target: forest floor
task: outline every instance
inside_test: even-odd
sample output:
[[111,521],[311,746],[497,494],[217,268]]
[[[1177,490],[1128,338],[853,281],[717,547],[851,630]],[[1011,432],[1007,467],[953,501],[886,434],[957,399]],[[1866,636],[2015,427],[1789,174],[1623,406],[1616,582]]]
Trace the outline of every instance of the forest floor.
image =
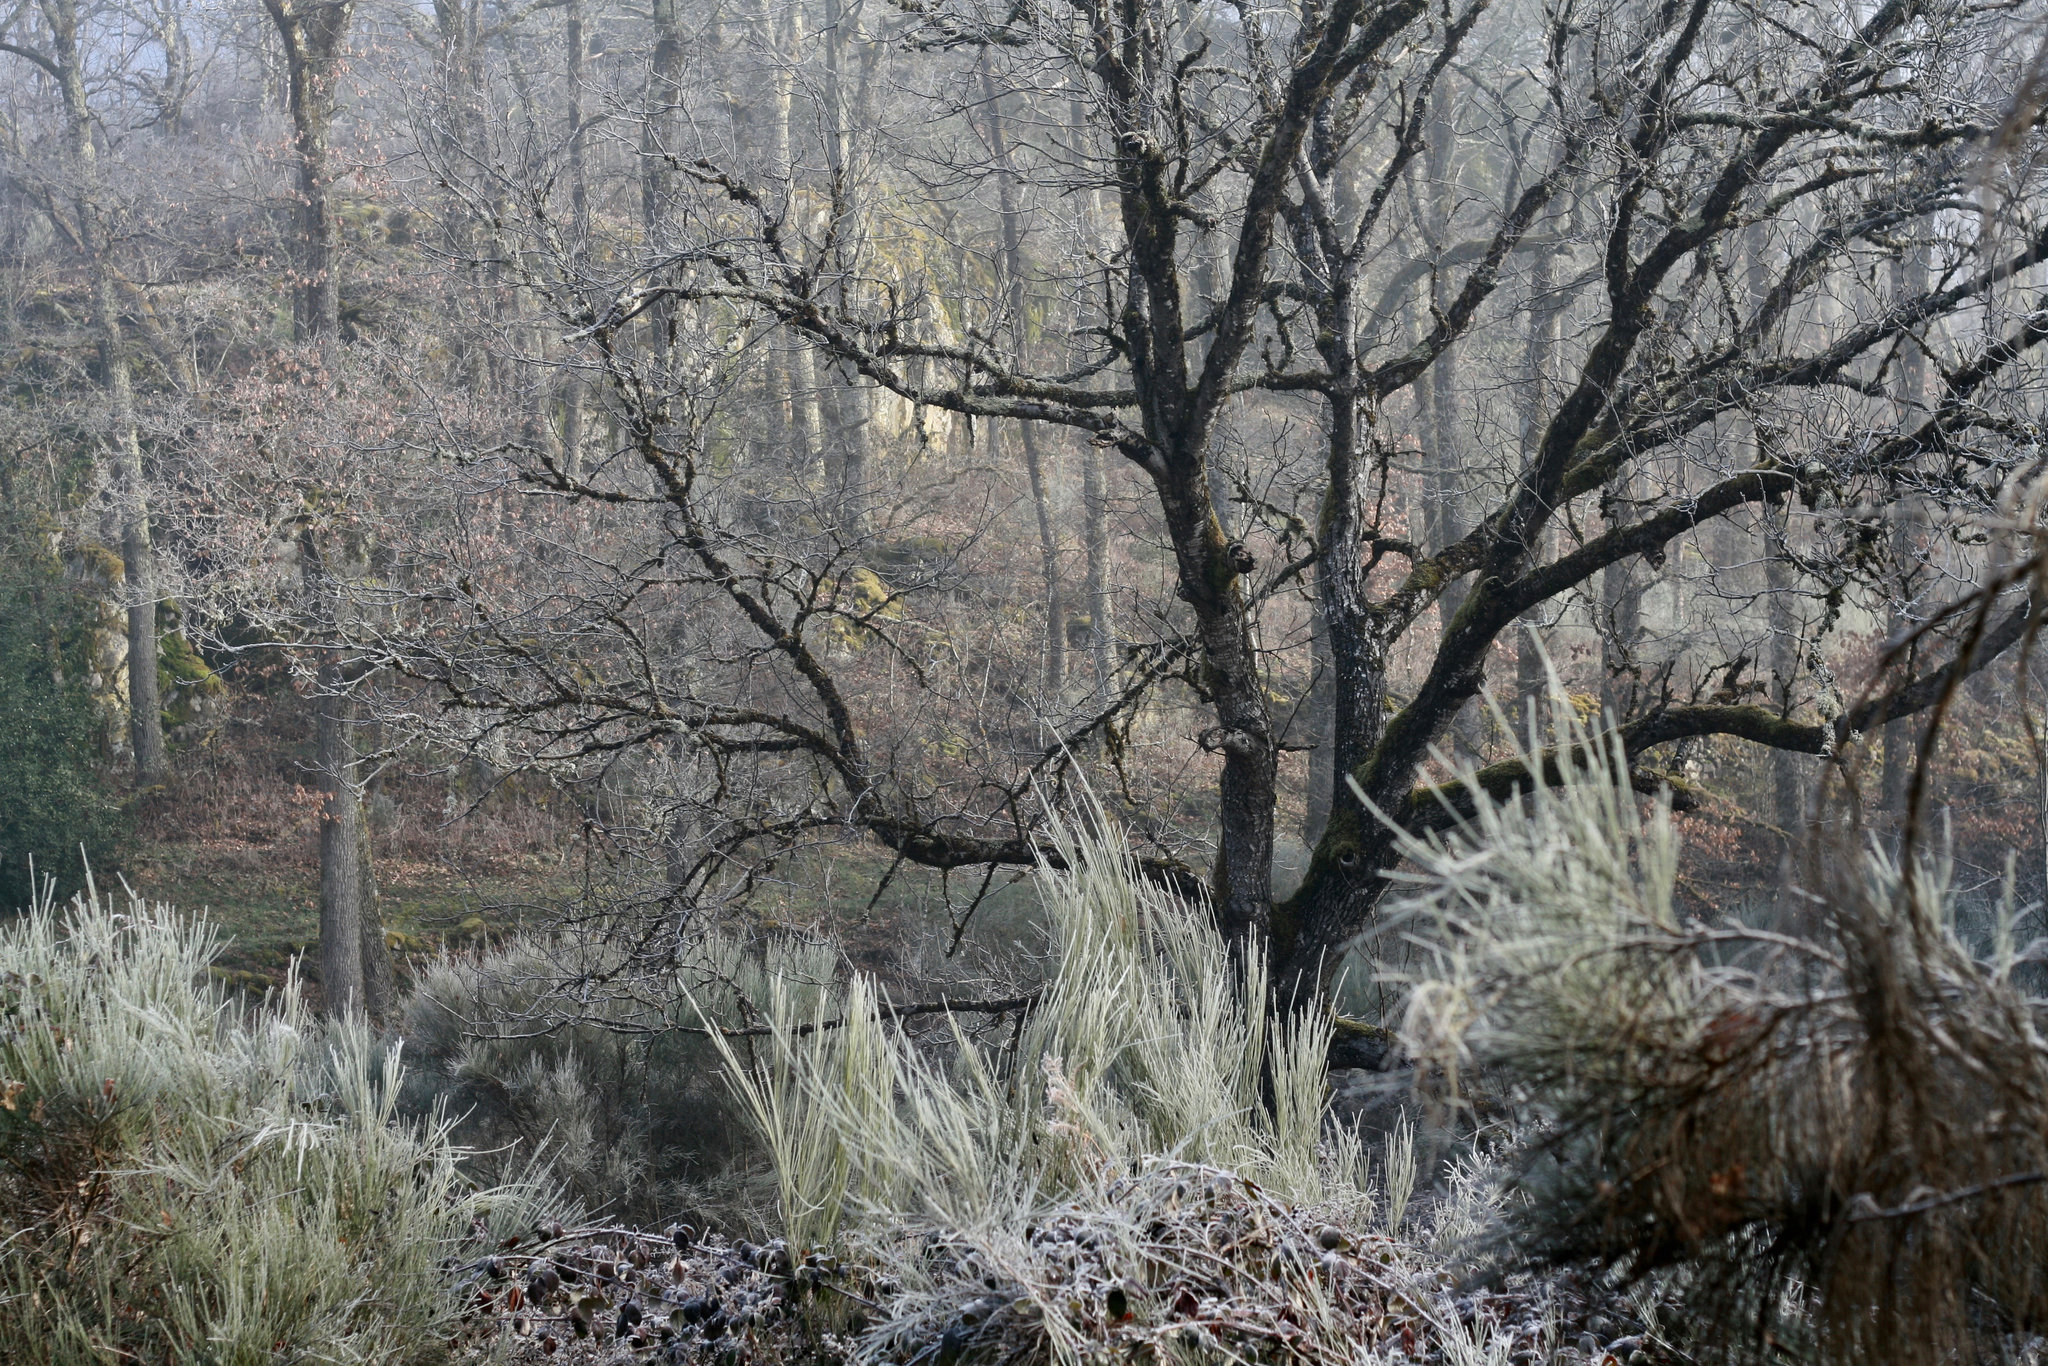
[[[216,972],[238,987],[258,992],[282,985],[294,964],[316,985],[319,918],[318,791],[312,786],[305,709],[284,693],[237,696],[232,711],[175,756],[172,782],[136,802],[136,831],[118,872],[139,895],[209,919],[225,943]],[[404,772],[393,766],[368,801],[379,910],[401,970],[431,955],[475,949],[551,919],[621,872],[587,841],[581,806],[560,791],[486,784],[470,771]],[[1010,869],[995,876],[971,917],[966,912],[984,890],[981,877],[896,866],[889,852],[866,842],[825,844],[787,856],[764,878],[744,912],[751,924],[831,935],[852,965],[899,981],[964,982],[1021,941],[1036,947],[1037,904],[1027,875]]]

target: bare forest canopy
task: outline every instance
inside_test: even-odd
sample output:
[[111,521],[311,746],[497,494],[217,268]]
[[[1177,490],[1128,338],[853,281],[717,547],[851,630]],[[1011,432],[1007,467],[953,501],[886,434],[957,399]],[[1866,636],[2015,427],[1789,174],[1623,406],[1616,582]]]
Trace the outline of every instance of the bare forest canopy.
[[[0,325],[8,662],[123,716],[111,749],[144,789],[172,787],[224,687],[300,710],[317,801],[323,989],[381,1010],[391,991],[365,795],[390,774],[465,774],[464,795],[572,793],[571,833],[611,859],[635,969],[748,909],[807,850],[879,850],[851,898],[938,869],[960,917],[1011,873],[1061,858],[1045,820],[1085,785],[1130,833],[1147,876],[1206,897],[1225,934],[1269,947],[1278,993],[1327,978],[1378,907],[1406,843],[1473,802],[1538,780],[1510,735],[1552,667],[1585,716],[1612,718],[1639,791],[1669,787],[1726,886],[1768,891],[1785,843],[1815,822],[1947,806],[1965,863],[2041,877],[2043,797],[2025,655],[2044,608],[2020,573],[2040,475],[2048,264],[2039,1],[1325,0],[1297,4],[928,0],[23,0],[0,19]],[[42,773],[107,750],[63,697],[34,725]],[[1957,763],[1911,781],[1927,714],[1940,703]]]

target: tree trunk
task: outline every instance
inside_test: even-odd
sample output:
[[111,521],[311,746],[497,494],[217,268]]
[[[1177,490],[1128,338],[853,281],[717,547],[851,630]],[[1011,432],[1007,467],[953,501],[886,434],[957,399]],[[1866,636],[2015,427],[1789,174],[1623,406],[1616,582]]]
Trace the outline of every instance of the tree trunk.
[[161,781],[166,769],[159,672],[157,575],[131,373],[124,347],[114,268],[101,215],[99,166],[78,40],[76,10],[69,0],[54,0],[43,7],[52,32],[51,54],[65,111],[67,149],[76,186],[73,200],[79,239],[89,271],[97,358],[107,399],[108,436],[120,524],[126,610],[129,733],[136,774],[145,784]]
[[[564,51],[565,122],[571,203],[572,249],[580,254],[586,247],[589,227],[588,178],[584,147],[583,90],[586,44],[583,0],[568,0],[565,12]],[[566,355],[560,383],[562,414],[560,434],[561,468],[572,481],[582,476],[589,387],[575,365],[575,354]]]
[[352,732],[353,705],[339,651],[324,650],[317,676],[315,761],[323,797],[320,827],[320,960],[324,1009],[334,1016],[367,1009],[365,946],[370,930],[365,917],[365,818],[355,779],[356,762]]
[[[1082,441],[1079,455],[1082,483],[1085,592],[1090,622],[1089,644],[1093,662],[1096,706],[1106,706],[1114,691],[1118,659],[1116,643],[1114,603],[1110,578],[1110,550],[1108,488],[1104,447],[1091,441]],[[1100,189],[1091,189],[1082,201],[1082,231],[1091,242],[1096,236],[1102,212]],[[1069,104],[1070,120],[1077,143],[1087,135],[1088,119],[1078,100]]]
[[[1909,717],[1893,720],[1884,728],[1880,782],[1880,809],[1894,831],[1903,829],[1908,816],[1906,809],[1909,777],[1917,761],[1917,721]],[[1916,340],[1909,338],[1899,352],[1897,390],[1902,422],[1919,421],[1928,397],[1926,359]],[[1895,297],[1910,298],[1925,292],[1927,282],[1924,258],[1916,247],[1908,259],[1893,261],[1892,272]],[[1892,509],[1890,531],[1893,560],[1902,570],[1916,560],[1908,505],[1902,501]],[[1898,603],[1890,615],[1887,634],[1894,640],[1909,630],[1913,622],[1910,584],[1901,578]],[[1911,675],[1914,652],[1910,651],[1893,668],[1900,677]]]
[[[1522,383],[1523,419],[1521,437],[1521,458],[1524,469],[1535,463],[1548,413],[1547,386],[1556,342],[1557,309],[1550,295],[1553,281],[1552,257],[1549,252],[1539,252],[1531,269],[1528,332],[1524,353]],[[1537,630],[1544,616],[1540,607],[1523,614],[1517,636],[1516,703],[1513,714],[1519,732],[1527,729],[1533,715],[1539,731],[1543,724],[1542,705],[1548,689],[1548,678]]]
[[[1641,635],[1641,607],[1644,589],[1633,560],[1612,565],[1601,572],[1600,586],[1602,619],[1600,633],[1603,707],[1617,724],[1630,713],[1636,702],[1634,679],[1628,672],[1637,665],[1633,654]],[[1625,508],[1632,491],[1633,475],[1623,474],[1616,483],[1616,505]]]
[[[998,188],[1004,265],[1011,322],[1014,362],[1019,370],[1025,370],[1029,335],[1024,271],[1022,214],[1017,201],[1015,169],[998,93],[984,57],[980,74],[991,151],[998,170]],[[1059,568],[1059,549],[1036,423],[1027,421],[1018,426],[1038,533],[1045,606],[1045,684],[1049,703],[1056,706],[1064,684],[1066,669],[1066,612]]]
[[1106,705],[1114,690],[1117,662],[1114,610],[1109,568],[1110,550],[1107,485],[1102,448],[1084,441],[1080,454],[1083,488],[1084,534],[1086,563],[1085,588],[1090,618],[1090,648],[1094,666],[1097,706]]
[[1306,738],[1311,747],[1302,837],[1305,845],[1312,850],[1325,833],[1336,794],[1337,772],[1335,758],[1333,661],[1326,618],[1320,603],[1327,590],[1324,571],[1319,567],[1314,580],[1316,604],[1311,621],[1311,688],[1305,704],[1307,713]]
[[[831,462],[828,491],[842,535],[854,540],[865,532],[868,490],[868,417],[862,392],[852,371],[837,359],[821,364],[819,403]],[[837,303],[843,310],[849,302],[844,282],[853,261],[842,234],[855,220],[855,184],[849,154],[849,123],[845,92],[845,42],[848,19],[842,0],[824,0],[822,41],[824,66],[821,88],[826,161],[831,181],[830,196],[838,234],[835,241]]]
[[[1800,670],[1800,625],[1793,597],[1793,577],[1787,554],[1788,515],[1785,506],[1767,506],[1765,569],[1772,697],[1784,715],[1796,704],[1795,684]],[[1797,843],[1805,827],[1803,757],[1784,750],[1771,751],[1773,809],[1776,825],[1788,849]]]
[[[1446,352],[1420,377],[1415,388],[1418,434],[1423,436],[1429,467],[1425,524],[1433,553],[1461,540],[1470,530],[1466,508],[1465,454],[1457,427],[1458,361],[1455,352]],[[1428,195],[1419,212],[1426,245],[1433,251],[1443,249],[1455,207],[1454,166],[1457,144],[1455,121],[1448,99],[1436,99],[1429,114],[1426,168]],[[1477,704],[1463,708],[1449,730],[1459,757],[1470,759],[1480,751]],[[1468,587],[1462,579],[1447,585],[1438,601],[1438,618],[1446,630],[1463,603]],[[1432,307],[1442,307],[1441,297],[1432,299]]]
[[[332,560],[336,552],[319,528],[308,526],[301,539],[302,569],[320,643],[316,682],[316,764],[324,796],[320,834],[321,968],[325,1008],[330,1014],[377,1011],[387,1006],[391,970],[375,895],[354,736],[355,706],[351,690],[361,681],[347,675],[340,649],[345,602]],[[339,365],[338,227],[329,197],[331,179],[329,138],[335,107],[335,80],[353,16],[353,0],[264,0],[285,51],[299,198],[294,324],[298,341],[315,346],[331,374]]]
[[1367,433],[1380,431],[1380,423],[1364,423],[1355,388],[1358,370],[1354,273],[1334,272],[1319,318],[1319,351],[1331,377],[1324,496],[1318,530],[1323,551],[1316,576],[1320,646],[1328,655],[1329,730],[1328,755],[1332,797],[1318,813],[1322,819],[1301,888],[1273,917],[1274,989],[1284,1001],[1312,992],[1332,965],[1323,959],[1341,943],[1336,928],[1350,912],[1344,885],[1357,868],[1368,811],[1336,787],[1366,761],[1383,734],[1388,693],[1388,645],[1386,628],[1368,601],[1368,565],[1363,503]]
[[353,14],[353,0],[264,0],[280,35],[286,59],[288,108],[293,122],[298,208],[297,258],[294,297],[296,338],[319,343],[324,357],[332,358],[339,339],[339,307],[335,220],[329,196],[331,182],[329,136],[335,104],[335,76]]

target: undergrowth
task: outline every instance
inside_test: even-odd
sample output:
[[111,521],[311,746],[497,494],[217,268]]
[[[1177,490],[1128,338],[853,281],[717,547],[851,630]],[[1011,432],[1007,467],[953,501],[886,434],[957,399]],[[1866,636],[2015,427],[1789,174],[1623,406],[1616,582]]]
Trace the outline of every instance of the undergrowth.
[[541,1160],[580,1203],[617,1221],[646,1223],[680,1215],[696,1222],[751,1223],[763,1199],[758,1148],[718,1071],[719,1055],[699,1027],[693,997],[726,1029],[752,1023],[751,1002],[768,997],[770,981],[806,1000],[836,969],[830,947],[790,936],[754,943],[716,932],[690,939],[657,974],[630,960],[629,950],[599,934],[518,936],[483,952],[439,957],[422,968],[400,1023],[413,1064],[407,1084],[407,1109],[424,1114],[441,1105],[456,1119],[455,1136],[472,1154],[469,1165],[484,1179],[506,1178]]
[[806,1004],[768,984],[769,1056],[752,1064],[719,1032],[726,1068],[773,1155],[791,1256],[826,1250],[863,1270],[847,1319],[846,1354],[856,1362],[1069,1362],[1128,1359],[1185,1362],[1505,1362],[1518,1352],[1551,1360],[1595,1299],[1526,1279],[1477,1294],[1462,1293],[1450,1271],[1471,1234],[1493,1223],[1494,1186],[1483,1155],[1454,1167],[1424,1212],[1402,1209],[1415,1178],[1411,1145],[1397,1141],[1377,1180],[1360,1137],[1328,1121],[1324,1070],[1331,1020],[1318,1004],[1276,1013],[1258,954],[1233,955],[1206,914],[1145,879],[1101,814],[1057,830],[1065,867],[1037,875],[1052,940],[1044,989],[1005,1026],[974,1029],[955,1018],[937,1043],[911,1038],[873,983],[858,976]]
[[1404,1041],[1426,1068],[1491,1090],[1522,1118],[1494,1245],[1522,1267],[1581,1265],[1627,1280],[1659,1280],[1682,1299],[1694,1359],[1901,1363],[2013,1359],[2048,1319],[2048,1002],[2027,984],[2044,943],[2022,943],[2010,895],[1984,926],[1961,925],[1956,892],[1940,859],[1897,864],[1878,847],[1822,841],[1782,911],[1768,920],[1688,919],[1677,908],[1678,846],[1667,801],[1643,810],[1626,783],[1627,759],[1610,736],[1590,735],[1565,706],[1554,706],[1559,746],[1583,761],[1564,784],[1479,809],[1446,838],[1409,841],[1408,939],[1428,949],[1409,976]]
[[395,1113],[402,1072],[396,1048],[382,1048],[362,1024],[318,1024],[290,988],[250,1012],[208,976],[218,946],[209,927],[133,898],[122,909],[91,886],[64,909],[45,902],[0,929],[0,1331],[0,1356],[11,1363],[423,1362],[443,1357],[457,1318],[447,1265],[484,1241],[532,1224],[544,1191],[531,1181],[481,1192],[464,1176],[444,1118],[406,1124]]

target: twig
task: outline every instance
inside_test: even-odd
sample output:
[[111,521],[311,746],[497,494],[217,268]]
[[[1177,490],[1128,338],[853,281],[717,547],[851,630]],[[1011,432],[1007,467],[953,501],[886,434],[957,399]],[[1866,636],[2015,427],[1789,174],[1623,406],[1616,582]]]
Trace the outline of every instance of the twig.
[[[1037,1005],[1045,992],[1041,988],[1024,995],[994,1000],[958,1000],[943,998],[937,1001],[903,1006],[884,1004],[877,1007],[877,1016],[888,1021],[934,1014],[969,1014],[1002,1015],[1014,1010],[1027,1010]],[[791,1032],[793,1037],[804,1037],[818,1031],[845,1027],[849,1022],[848,1016],[798,1026]],[[756,1026],[737,1029],[720,1029],[715,1032],[726,1038],[763,1037],[774,1035],[775,1026]],[[708,1036],[713,1032],[710,1028],[680,1027],[682,1032]]]
[[1852,1224],[1879,1219],[1908,1217],[1966,1201],[1996,1190],[2048,1181],[2048,1172],[2032,1171],[2007,1176],[1889,1208],[1878,1208],[1868,1194],[1859,1194],[1851,1204],[1856,1207],[1849,1215],[1847,1221]]

